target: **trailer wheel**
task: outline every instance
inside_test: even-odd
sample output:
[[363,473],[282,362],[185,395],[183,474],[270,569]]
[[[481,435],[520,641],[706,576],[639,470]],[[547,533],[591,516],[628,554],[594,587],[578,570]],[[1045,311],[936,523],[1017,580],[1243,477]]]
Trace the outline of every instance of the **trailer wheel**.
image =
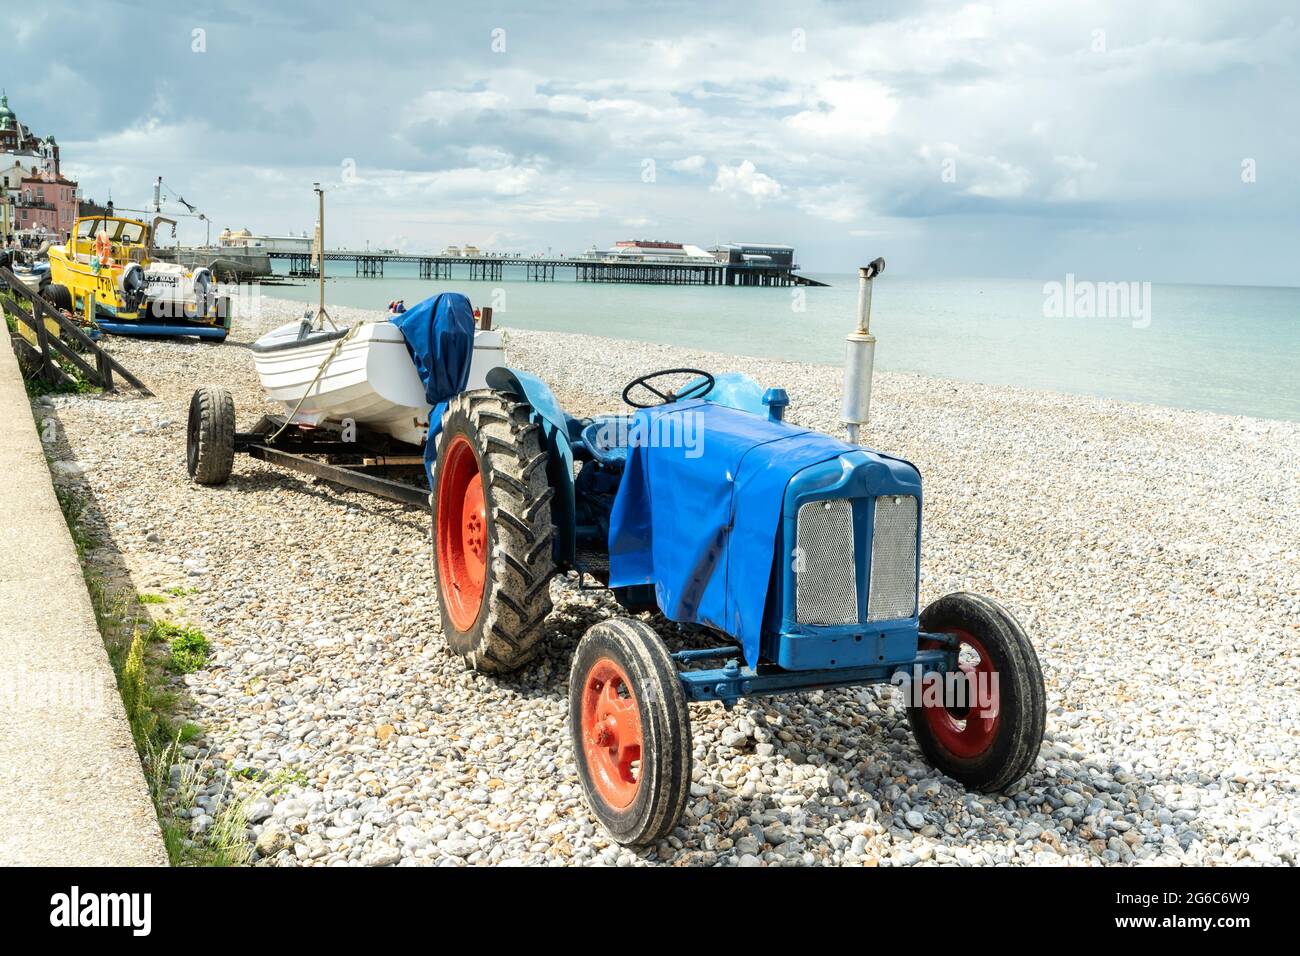
[[205,386],[195,390],[190,403],[187,427],[187,471],[194,482],[205,485],[220,485],[228,479],[232,470],[234,453],[235,415],[233,398],[227,389],[213,386]]
[[666,837],[677,825],[687,800],[691,775],[692,746],[689,718],[684,691],[674,663],[659,636],[645,622],[617,617],[589,628],[576,649],[570,675],[569,723],[578,775],[589,805],[599,822],[618,843],[634,845],[650,844]]
[[73,301],[71,292],[67,286],[57,283],[50,283],[41,290],[43,295],[49,303],[59,310],[70,313],[73,311]]
[[[944,596],[928,606],[919,617],[921,632],[953,634],[960,642],[960,670],[966,675],[968,692],[965,701],[940,701],[908,707],[908,718],[921,751],[933,766],[970,788],[982,791],[1002,791],[1028,773],[1037,758],[1045,729],[1045,693],[1043,677],[1032,644],[1012,614],[990,598],[968,593],[955,593]],[[923,639],[922,648],[937,646]]]
[[453,397],[444,416],[434,480],[435,489],[434,554],[443,634],[452,650],[481,672],[504,672],[518,668],[534,656],[544,632],[543,624],[552,607],[548,587],[555,570],[552,549],[551,496],[540,429],[531,419],[529,406],[490,390],[475,390]]

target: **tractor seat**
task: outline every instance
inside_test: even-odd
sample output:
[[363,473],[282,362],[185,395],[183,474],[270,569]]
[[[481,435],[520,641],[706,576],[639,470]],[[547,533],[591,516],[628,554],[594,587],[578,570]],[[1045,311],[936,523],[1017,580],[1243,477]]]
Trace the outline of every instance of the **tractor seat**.
[[633,415],[608,415],[594,418],[581,429],[580,438],[582,444],[591,454],[593,458],[603,464],[622,463],[626,461],[628,452],[628,441],[634,419]]

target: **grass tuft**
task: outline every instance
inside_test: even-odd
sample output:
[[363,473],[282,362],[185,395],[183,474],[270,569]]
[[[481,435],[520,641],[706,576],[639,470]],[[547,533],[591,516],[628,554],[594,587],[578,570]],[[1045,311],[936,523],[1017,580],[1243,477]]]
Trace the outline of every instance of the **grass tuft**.
[[156,621],[152,626],[149,633],[149,640],[154,643],[166,643],[170,653],[168,665],[175,673],[186,674],[193,673],[207,665],[211,647],[206,637],[196,628],[164,621]]
[[203,729],[200,725],[187,721],[181,725],[178,737],[179,743],[184,744],[189,742],[199,737],[203,734]]
[[[240,800],[227,790],[233,782],[229,776],[217,797],[204,804],[212,814],[210,826],[200,832],[192,826],[192,813],[201,795],[200,780],[212,770],[206,750],[188,758],[180,749],[203,737],[203,727],[178,718],[180,699],[169,675],[191,673],[206,666],[212,647],[199,629],[151,619],[142,606],[166,601],[162,597],[107,587],[101,575],[86,562],[86,554],[98,541],[87,526],[86,498],[61,488],[57,494],[81,562],[94,613],[116,678],[170,861],[176,866],[219,866],[249,864],[253,850],[249,842],[247,808],[262,792]],[[190,589],[178,588],[167,592],[191,593]]]
[[[138,629],[132,638],[127,655],[119,676],[119,686],[128,718],[131,722],[133,730],[146,730],[146,720],[151,702],[148,684],[149,679],[146,668],[145,653],[145,642]],[[148,738],[148,733],[140,733],[141,741]]]
[[94,549],[99,543],[98,537],[86,526],[85,515],[87,504],[85,496],[74,490],[55,484],[56,497],[65,516],[79,559],[84,563],[87,552]]

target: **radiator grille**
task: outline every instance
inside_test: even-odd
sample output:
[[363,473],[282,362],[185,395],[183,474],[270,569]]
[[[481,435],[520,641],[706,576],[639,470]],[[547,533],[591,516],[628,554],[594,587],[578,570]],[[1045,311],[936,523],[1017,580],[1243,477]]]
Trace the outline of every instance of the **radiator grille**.
[[808,502],[800,506],[797,517],[796,588],[796,617],[801,624],[849,624],[858,622],[858,601],[856,583],[852,502],[848,498]]
[[914,496],[883,496],[876,498],[867,615],[870,622],[911,617],[916,611],[916,579],[918,503]]

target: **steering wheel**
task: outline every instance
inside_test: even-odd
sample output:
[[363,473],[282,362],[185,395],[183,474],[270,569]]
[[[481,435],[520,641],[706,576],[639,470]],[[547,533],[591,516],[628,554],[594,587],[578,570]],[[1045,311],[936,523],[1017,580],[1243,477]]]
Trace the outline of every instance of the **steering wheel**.
[[[684,399],[700,397],[711,391],[715,384],[715,377],[709,372],[694,368],[670,368],[652,372],[634,379],[623,390],[622,399],[626,404],[634,408],[648,408],[672,403]],[[664,376],[689,374],[704,380],[687,384],[680,393],[669,390],[665,393],[649,383],[653,380]],[[639,387],[647,391],[659,399],[659,401],[646,403],[636,401],[631,396],[632,392]]]

